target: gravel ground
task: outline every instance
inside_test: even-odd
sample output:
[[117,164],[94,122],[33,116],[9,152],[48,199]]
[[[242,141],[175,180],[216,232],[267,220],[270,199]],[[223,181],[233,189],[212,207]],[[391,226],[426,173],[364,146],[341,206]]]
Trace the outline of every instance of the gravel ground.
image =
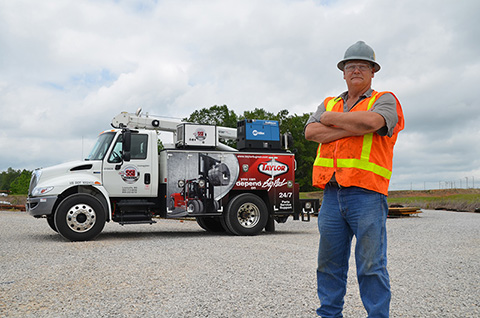
[[[284,224],[277,224],[277,233],[264,233],[255,237],[241,237],[207,234],[194,221],[160,220],[154,225],[132,225],[123,227],[117,224],[109,224],[95,241],[69,243],[50,229],[45,219],[37,220],[24,213],[2,211],[0,215],[0,317],[314,317],[317,305],[315,276],[318,236],[315,217],[310,223],[289,220]],[[388,219],[389,251],[389,267],[392,289],[391,317],[480,317],[480,214],[437,211],[424,211],[419,217]],[[366,317],[359,295],[352,252],[351,265],[344,313],[345,317]]]

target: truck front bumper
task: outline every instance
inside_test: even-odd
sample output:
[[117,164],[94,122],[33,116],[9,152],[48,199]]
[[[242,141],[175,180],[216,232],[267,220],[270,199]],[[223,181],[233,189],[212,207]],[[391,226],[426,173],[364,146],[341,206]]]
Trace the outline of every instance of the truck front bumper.
[[54,205],[57,199],[57,196],[46,196],[44,197],[27,197],[26,210],[31,216],[38,217],[52,214]]

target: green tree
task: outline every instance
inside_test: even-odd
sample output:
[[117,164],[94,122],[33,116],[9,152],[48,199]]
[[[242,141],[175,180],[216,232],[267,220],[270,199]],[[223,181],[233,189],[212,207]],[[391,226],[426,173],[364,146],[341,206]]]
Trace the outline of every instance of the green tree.
[[208,108],[203,108],[199,110],[195,110],[189,117],[183,119],[184,121],[201,124],[205,124],[212,125],[236,128],[237,126],[238,117],[233,110],[229,110],[226,105],[220,106],[215,105]]
[[267,120],[277,120],[276,116],[274,113],[268,112],[265,110],[260,108],[256,108],[252,111],[244,111],[243,115],[241,117],[240,115],[240,120],[247,119]]
[[296,182],[298,182],[300,186],[300,191],[304,192],[316,190],[312,185],[312,176],[313,164],[316,155],[317,143],[306,140],[304,136],[304,126],[310,115],[307,113],[302,115],[293,115],[286,117],[282,120],[281,127],[282,132],[288,132],[292,135],[293,143],[290,147],[295,154],[295,158],[297,163],[297,169],[295,174],[296,178]]
[[14,180],[20,176],[21,172],[21,170],[14,170],[13,168],[9,167],[7,170],[0,173],[0,190],[4,190],[9,191],[11,185]]
[[33,172],[24,169],[18,177],[12,182],[10,186],[10,190],[12,194],[24,194],[26,195],[28,193],[29,185],[32,173]]

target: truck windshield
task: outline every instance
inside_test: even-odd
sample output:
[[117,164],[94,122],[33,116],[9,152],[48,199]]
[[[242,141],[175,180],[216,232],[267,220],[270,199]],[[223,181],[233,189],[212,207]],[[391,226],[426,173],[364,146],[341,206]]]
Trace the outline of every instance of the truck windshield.
[[112,132],[107,132],[109,133],[104,133],[99,136],[96,143],[92,149],[86,160],[103,160],[116,133]]

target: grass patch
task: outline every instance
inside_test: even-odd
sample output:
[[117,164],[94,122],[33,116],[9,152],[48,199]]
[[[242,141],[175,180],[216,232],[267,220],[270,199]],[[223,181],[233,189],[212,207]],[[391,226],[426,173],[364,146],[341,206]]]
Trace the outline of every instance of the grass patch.
[[[409,191],[390,191],[387,201],[390,206],[417,207],[422,209],[460,211],[467,212],[480,212],[480,189],[443,189],[441,190]],[[308,192],[300,193],[300,198],[317,198],[322,201],[323,191],[316,191],[314,192]]]
[[468,212],[473,212],[480,211],[480,191],[476,189],[454,189],[450,190],[439,190],[417,191],[411,191],[407,193],[398,193],[392,192],[388,199],[389,205],[398,205],[419,207],[423,209],[444,210]]

